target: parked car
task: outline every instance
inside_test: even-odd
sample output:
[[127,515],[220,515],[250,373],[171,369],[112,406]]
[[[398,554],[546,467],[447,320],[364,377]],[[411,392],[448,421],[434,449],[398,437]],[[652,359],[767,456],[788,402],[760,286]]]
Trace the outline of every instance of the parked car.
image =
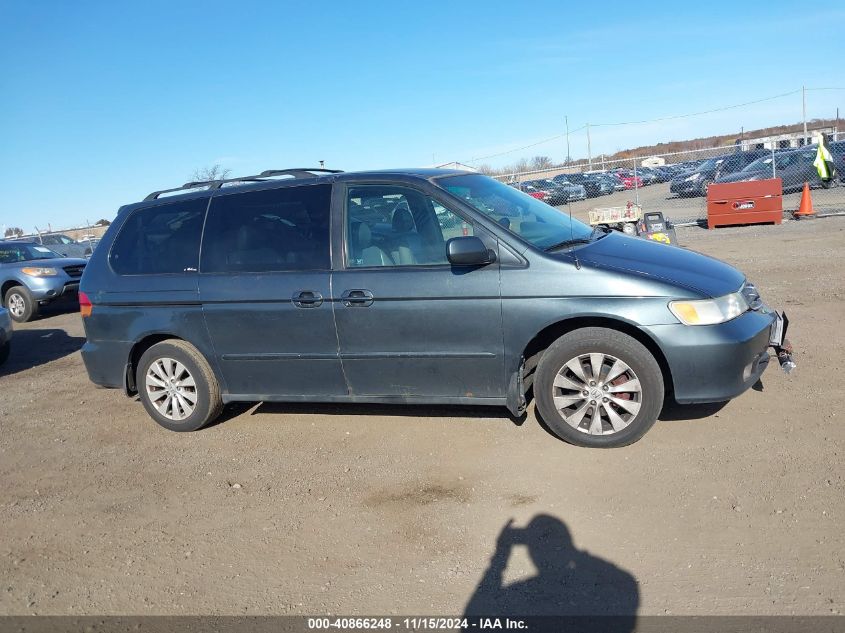
[[674,176],[674,172],[670,167],[666,166],[657,166],[651,168],[652,173],[654,173],[656,180],[656,182],[660,183],[669,182]]
[[781,178],[784,192],[792,192],[801,190],[806,182],[813,188],[823,186],[816,167],[813,165],[818,149],[812,145],[802,149],[785,152],[775,153],[774,158],[769,151],[762,157],[748,165],[738,172],[719,177],[716,182],[720,183],[750,181],[774,178]]
[[0,365],[4,364],[8,358],[10,354],[12,334],[13,334],[12,323],[9,313],[6,309],[0,306]]
[[91,256],[91,255],[98,245],[100,241],[100,238],[89,238],[79,242],[87,247],[85,257],[87,258]]
[[[177,431],[197,430],[218,417],[225,401],[371,402],[505,405],[517,416],[526,409],[529,390],[545,423],[559,437],[582,446],[609,447],[634,443],[653,425],[669,392],[680,403],[726,401],[755,384],[769,361],[768,347],[783,345],[775,325],[784,323],[739,270],[698,253],[590,227],[516,189],[480,174],[443,169],[342,173],[300,169],[264,172],[287,179],[256,176],[251,184],[212,183],[207,189],[150,193],[144,201],[121,207],[81,278],[80,307],[87,339],[81,352],[91,381],[138,395],[149,415],[162,426]],[[389,222],[373,222],[362,211],[364,201],[378,198],[392,207]],[[447,214],[461,218],[460,228],[440,223]]]
[[556,176],[552,179],[556,182],[567,182],[575,185],[579,185],[584,188],[586,197],[596,197],[613,193],[614,189],[612,184],[606,179],[598,175],[581,173],[575,173],[573,174],[564,174]]
[[616,174],[606,171],[589,171],[584,174],[593,178],[599,178],[608,184],[611,189],[611,193],[618,191],[625,191],[625,185],[622,184],[622,181],[617,178]]
[[582,185],[573,183],[565,179],[560,180],[554,179],[545,179],[532,182],[537,188],[542,188],[550,194],[547,201],[553,205],[565,204],[565,203],[583,200],[587,198],[586,189]]
[[845,140],[837,141],[829,144],[828,148],[832,156],[835,169],[838,177],[841,182],[845,182]]
[[548,191],[540,189],[526,182],[511,182],[510,186],[519,190],[538,200],[549,203],[550,194]]
[[571,190],[572,186],[565,186],[550,179],[538,179],[525,182],[524,184],[533,188],[546,194],[544,201],[552,205],[558,205],[567,203],[570,198]]
[[88,245],[77,242],[68,236],[61,234],[40,234],[34,239],[39,243],[64,257],[71,257],[84,258],[90,256],[93,249]]
[[637,167],[636,172],[637,176],[640,177],[643,183],[643,186],[648,186],[654,184],[658,182],[658,176],[650,168],[644,167]]
[[699,195],[706,196],[708,185],[729,175],[740,171],[753,162],[772,154],[767,150],[750,150],[712,158],[704,162],[696,169],[685,173],[675,178],[670,185],[670,191],[681,196],[694,196]]
[[41,306],[65,298],[75,298],[86,263],[86,259],[66,258],[44,246],[36,242],[17,241],[0,241],[0,295],[13,320],[19,322],[26,322],[36,317]]
[[614,172],[615,176],[624,187],[624,189],[643,188],[643,180],[639,175],[635,176],[632,170],[619,169]]

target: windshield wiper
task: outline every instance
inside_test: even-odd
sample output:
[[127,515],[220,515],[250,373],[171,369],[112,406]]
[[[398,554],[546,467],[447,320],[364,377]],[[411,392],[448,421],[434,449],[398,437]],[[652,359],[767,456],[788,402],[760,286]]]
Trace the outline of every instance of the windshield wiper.
[[545,248],[544,251],[548,252],[560,248],[572,245],[581,244],[588,244],[604,237],[609,234],[611,230],[598,224],[587,238],[573,238],[562,241]]
[[544,251],[547,252],[560,248],[572,245],[579,244],[587,244],[592,242],[593,240],[589,238],[572,238],[554,244],[550,246],[545,248]]

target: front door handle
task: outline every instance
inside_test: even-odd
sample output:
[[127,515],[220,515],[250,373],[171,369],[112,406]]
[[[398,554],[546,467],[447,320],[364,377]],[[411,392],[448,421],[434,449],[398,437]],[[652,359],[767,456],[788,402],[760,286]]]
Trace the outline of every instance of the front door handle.
[[371,291],[363,289],[346,290],[341,296],[342,301],[344,306],[349,307],[367,307],[372,305],[375,297]]
[[301,308],[310,308],[319,307],[323,302],[323,298],[320,293],[312,291],[298,291],[292,297],[292,301],[295,306]]

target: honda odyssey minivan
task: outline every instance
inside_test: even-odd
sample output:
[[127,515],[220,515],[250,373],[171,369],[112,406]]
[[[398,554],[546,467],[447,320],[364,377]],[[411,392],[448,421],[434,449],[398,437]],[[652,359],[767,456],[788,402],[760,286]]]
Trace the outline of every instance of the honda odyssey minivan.
[[667,397],[681,403],[725,401],[742,393],[757,381],[769,362],[769,346],[785,356],[785,319],[767,306],[743,274],[727,264],[687,250],[590,227],[512,187],[474,172],[425,169],[348,173],[311,169],[272,170],[246,178],[195,183],[150,194],[144,201],[122,207],[87,266],[81,284],[80,303],[87,338],[82,354],[92,382],[138,395],[151,418],[176,432],[197,430],[216,418],[227,401],[272,401],[498,405],[519,416],[533,395],[538,414],[556,435],[573,444],[596,447],[620,446],[636,441],[653,425]]

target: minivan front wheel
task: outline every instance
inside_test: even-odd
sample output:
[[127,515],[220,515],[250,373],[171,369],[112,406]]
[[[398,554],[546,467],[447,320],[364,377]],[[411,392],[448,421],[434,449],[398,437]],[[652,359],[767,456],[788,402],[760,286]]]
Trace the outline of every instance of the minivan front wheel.
[[640,439],[656,421],[662,407],[664,395],[664,383],[659,365],[648,349],[635,339],[618,331],[605,328],[584,328],[569,333],[561,337],[545,351],[538,365],[534,389],[537,409],[552,432],[563,440],[579,446],[608,448],[628,445]]
[[202,428],[218,417],[223,406],[218,383],[208,362],[192,345],[180,340],[168,340],[152,346],[142,355],[137,367],[136,382],[139,395],[148,414],[161,426],[174,431],[193,431]]

